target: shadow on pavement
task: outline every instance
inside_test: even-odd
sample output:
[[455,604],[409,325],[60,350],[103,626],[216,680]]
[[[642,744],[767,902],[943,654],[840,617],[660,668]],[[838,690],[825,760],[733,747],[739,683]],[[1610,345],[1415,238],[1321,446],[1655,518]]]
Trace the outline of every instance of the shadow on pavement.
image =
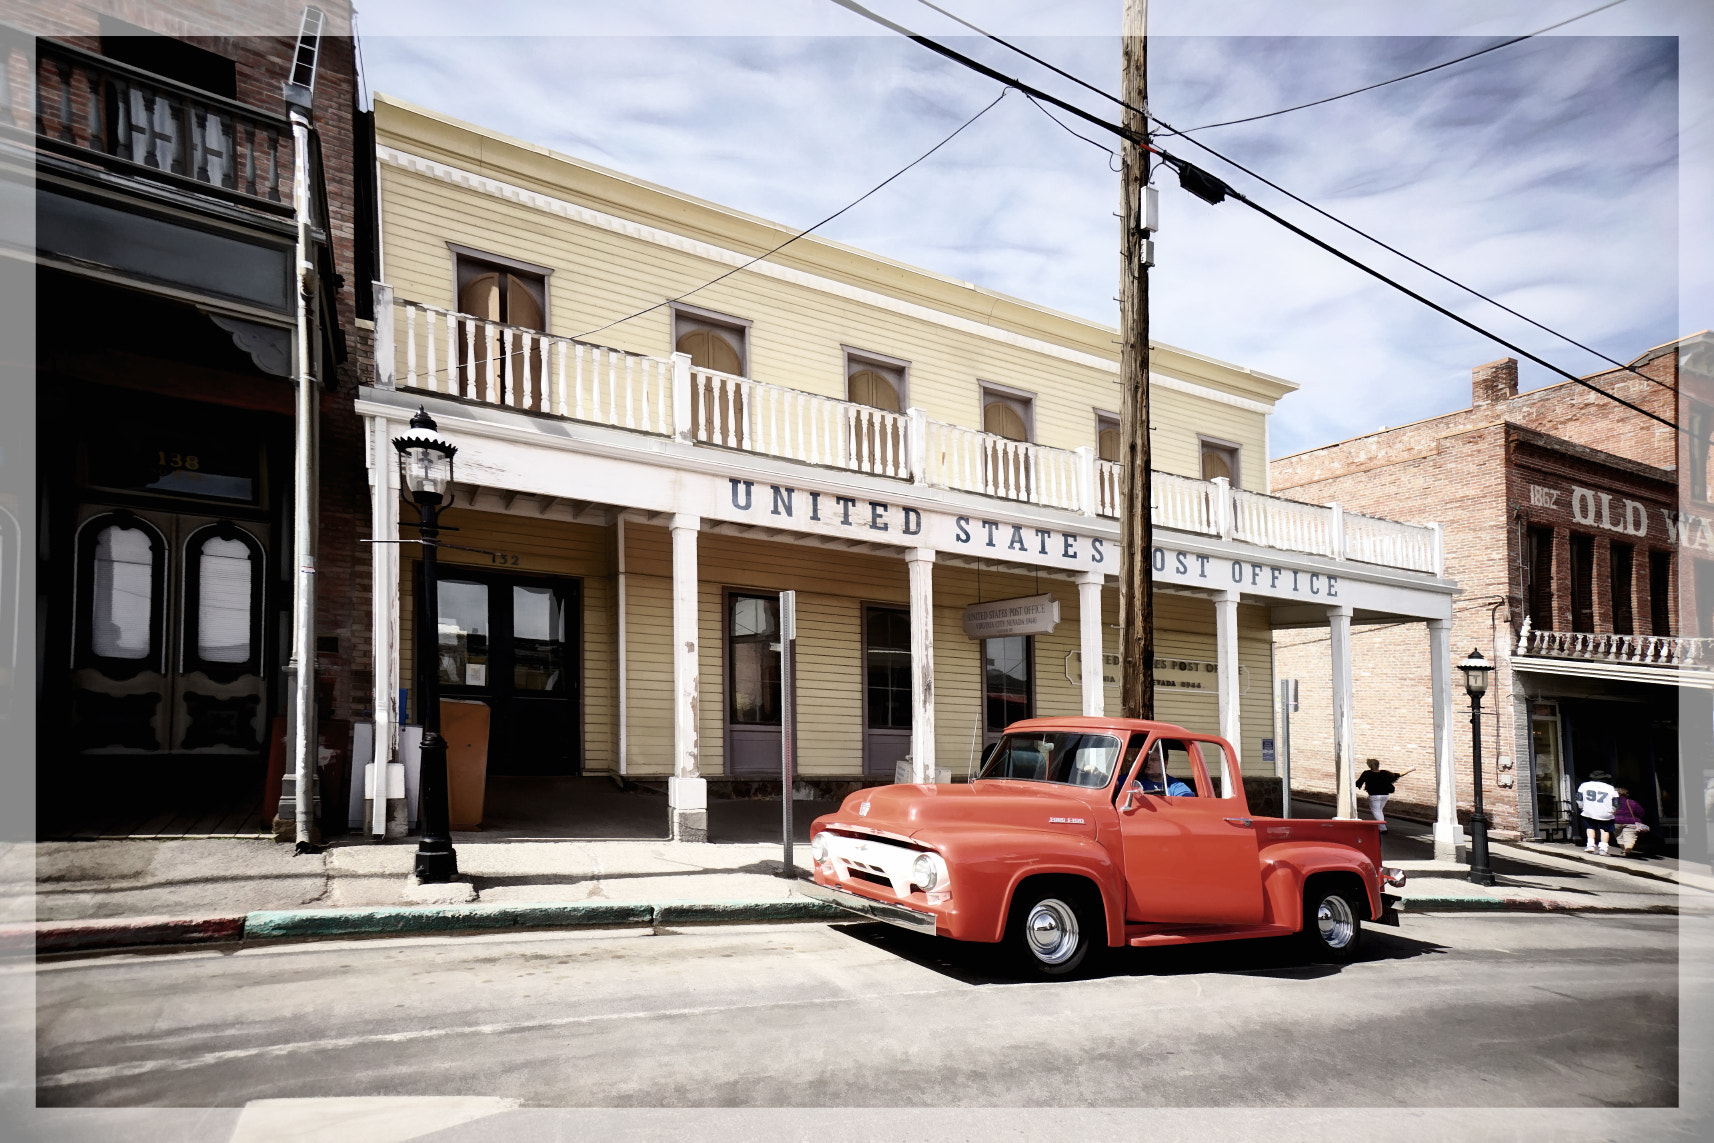
[[[1311,980],[1339,974],[1345,966],[1308,963],[1295,939],[1288,937],[1148,948],[1109,950],[1095,971],[1083,974],[1084,978],[1163,977],[1208,973]],[[1024,979],[1010,969],[999,946],[960,942],[924,935],[876,921],[831,925],[833,931],[970,985],[1018,984]],[[1445,946],[1400,935],[1389,930],[1364,927],[1362,950],[1356,962],[1399,960],[1446,952]]]

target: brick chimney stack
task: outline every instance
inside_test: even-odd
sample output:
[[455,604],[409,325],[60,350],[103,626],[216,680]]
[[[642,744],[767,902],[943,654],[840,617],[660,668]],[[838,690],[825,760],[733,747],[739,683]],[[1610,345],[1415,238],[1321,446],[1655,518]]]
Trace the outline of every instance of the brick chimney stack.
[[1516,359],[1508,357],[1472,369],[1472,395],[1474,407],[1503,403],[1518,394],[1518,364]]

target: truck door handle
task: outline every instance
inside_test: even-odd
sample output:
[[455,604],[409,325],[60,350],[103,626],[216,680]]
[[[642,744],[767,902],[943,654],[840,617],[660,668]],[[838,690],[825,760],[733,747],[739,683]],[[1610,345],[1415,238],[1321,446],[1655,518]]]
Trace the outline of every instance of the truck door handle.
[[1227,817],[1224,820],[1228,823],[1247,828],[1251,827],[1253,823],[1252,819],[1246,818]]

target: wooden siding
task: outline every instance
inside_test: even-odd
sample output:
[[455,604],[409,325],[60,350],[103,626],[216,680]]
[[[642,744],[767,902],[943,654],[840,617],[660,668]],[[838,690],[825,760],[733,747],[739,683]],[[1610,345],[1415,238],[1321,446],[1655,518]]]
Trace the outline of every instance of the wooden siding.
[[[904,560],[700,532],[698,549],[701,674],[700,700],[701,770],[706,777],[723,774],[725,692],[723,609],[727,589],[800,592],[800,773],[807,777],[854,777],[862,771],[862,683],[860,623],[863,603],[908,604],[908,579]],[[940,565],[935,568],[936,747],[938,764],[962,777],[980,750],[981,651],[962,631],[962,609],[978,601],[1050,592],[1060,601],[1062,618],[1054,633],[1035,637],[1036,712],[1044,716],[1080,713],[1081,688],[1066,678],[1066,655],[1080,648],[1077,587],[1067,581]],[[665,528],[629,524],[627,531],[629,730],[629,774],[662,777],[671,771],[672,733],[670,536]],[[1260,760],[1261,738],[1273,736],[1267,617],[1265,608],[1240,607],[1240,653],[1251,682],[1241,705],[1246,774],[1272,773]],[[1162,594],[1156,598],[1160,654],[1213,660],[1215,614],[1209,601]],[[1218,733],[1218,713],[1215,696],[1162,693],[1158,716],[1198,731]],[[1103,592],[1108,651],[1116,651],[1117,590],[1110,586]],[[1110,709],[1118,694],[1108,690]]]
[[[771,277],[742,272],[696,295],[695,305],[751,321],[748,372],[757,380],[844,399],[843,346],[909,361],[909,401],[940,421],[980,427],[980,380],[1034,393],[1035,440],[1069,450],[1095,443],[1096,409],[1117,413],[1121,400],[1116,373]],[[549,324],[557,335],[579,335],[714,277],[730,267],[691,253],[576,221],[384,162],[380,164],[385,274],[399,297],[454,309],[452,243],[554,269],[548,280]],[[1156,385],[1153,391],[1156,468],[1199,477],[1198,433],[1239,443],[1246,486],[1264,489],[1267,470],[1264,413]],[[528,185],[529,174],[505,165],[506,147],[483,148],[481,157],[434,151],[422,119],[396,105],[380,100],[381,143]],[[670,311],[663,307],[590,336],[601,343],[656,356],[672,352]],[[1115,360],[1111,330],[1052,314],[1050,325],[1079,335],[1060,339],[1069,348]],[[534,184],[541,192],[584,202],[597,209],[619,212],[624,204],[600,200],[569,185],[574,175],[587,183],[589,170],[561,161],[565,181],[559,186]],[[897,283],[893,295],[921,304],[906,269],[875,259],[863,269],[872,290],[879,279]],[[1027,310],[1025,304],[971,289],[972,300],[988,304],[980,319],[1000,323],[989,314]],[[703,207],[695,220],[704,229],[726,220],[731,230],[748,231],[740,216]],[[1232,395],[1267,401],[1284,390],[1278,384],[1244,393],[1235,384]],[[624,194],[633,184],[605,175],[608,194]],[[1218,389],[1203,375],[1185,369],[1182,379]],[[708,238],[736,246],[731,233]],[[847,262],[860,263],[861,253],[846,251]],[[1042,328],[1015,330],[1040,338]]]

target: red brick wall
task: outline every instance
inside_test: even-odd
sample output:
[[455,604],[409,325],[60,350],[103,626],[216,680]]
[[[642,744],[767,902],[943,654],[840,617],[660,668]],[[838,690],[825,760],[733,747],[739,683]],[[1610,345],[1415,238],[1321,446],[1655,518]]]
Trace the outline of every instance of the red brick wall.
[[[1515,361],[1504,359],[1473,370],[1472,408],[1333,444],[1272,462],[1274,494],[1406,521],[1443,525],[1447,574],[1464,588],[1455,605],[1451,647],[1456,661],[1475,647],[1496,664],[1483,719],[1484,801],[1496,829],[1518,829],[1523,788],[1500,786],[1502,774],[1518,775],[1510,656],[1524,612],[1521,565],[1526,526],[1533,520],[1555,524],[1554,575],[1556,585],[1568,585],[1570,521],[1530,504],[1530,483],[1576,481],[1645,503],[1650,514],[1650,536],[1640,539],[1589,526],[1576,529],[1595,536],[1594,600],[1599,630],[1611,630],[1608,555],[1612,539],[1637,545],[1633,616],[1637,632],[1648,632],[1648,550],[1667,546],[1658,510],[1670,504],[1675,444],[1671,430],[1569,382],[1513,397]],[[1416,771],[1399,784],[1396,808],[1431,818],[1435,804],[1433,732],[1426,631],[1422,623],[1352,629],[1355,758],[1380,757],[1387,769]],[[1277,676],[1299,679],[1301,709],[1292,725],[1294,788],[1329,798],[1333,795],[1331,698],[1326,630],[1276,631]],[[1470,809],[1472,751],[1468,698],[1455,678],[1453,751],[1462,811]],[[1672,391],[1628,374],[1603,374],[1592,382],[1671,419],[1675,411]],[[1522,427],[1638,463],[1617,465],[1535,444]],[[1637,367],[1655,380],[1676,384],[1676,355],[1669,351]],[[1556,597],[1555,629],[1570,630],[1569,591]]]

